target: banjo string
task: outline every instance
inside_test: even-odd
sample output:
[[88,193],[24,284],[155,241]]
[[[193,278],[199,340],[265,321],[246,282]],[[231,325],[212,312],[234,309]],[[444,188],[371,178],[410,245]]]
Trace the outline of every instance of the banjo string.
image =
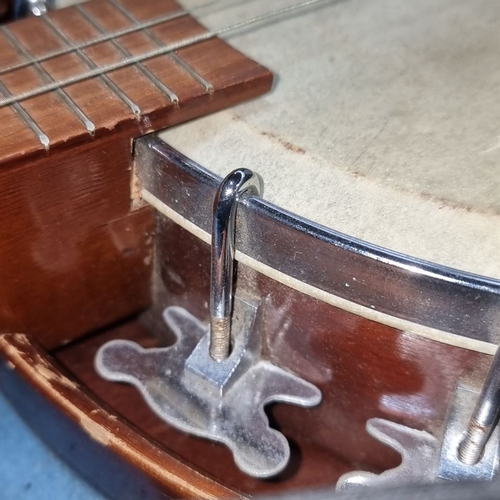
[[197,11],[220,2],[220,0],[212,0],[204,4],[189,10],[181,10],[120,30],[102,35],[80,43],[45,54],[36,58],[29,59],[15,64],[0,68],[0,75],[2,75],[34,64],[39,63],[80,50],[90,47],[97,44],[112,40],[116,38],[150,28],[163,23],[193,14]]
[[[306,0],[299,3],[283,8],[275,10],[250,18],[238,23],[233,24],[179,41],[147,52],[142,54],[125,58],[117,62],[102,66],[74,76],[38,87],[34,89],[0,99],[0,108],[43,94],[92,78],[171,52],[209,40],[216,37],[242,30],[250,26],[260,24],[270,20],[283,18],[287,15],[312,6],[333,1],[331,0]],[[152,21],[140,26],[135,24],[133,31],[144,29],[146,24],[151,25]],[[106,35],[107,40],[120,35],[114,34]],[[197,8],[206,7],[217,2],[209,2],[205,4]],[[184,16],[193,11],[181,11]],[[72,46],[70,50],[64,53],[75,50],[77,46]],[[177,12],[176,16],[181,18],[181,13]],[[31,62],[39,62],[42,58]],[[156,23],[161,22],[156,19]]]

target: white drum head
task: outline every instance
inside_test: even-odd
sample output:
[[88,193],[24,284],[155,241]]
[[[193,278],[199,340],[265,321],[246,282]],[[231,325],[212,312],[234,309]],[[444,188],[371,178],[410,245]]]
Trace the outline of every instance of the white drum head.
[[[334,2],[227,38],[230,43],[277,74],[273,93],[251,102],[166,131],[161,137],[184,154],[221,176],[238,167],[248,167],[261,174],[265,182],[265,199],[322,225],[390,249],[473,273],[500,278],[500,261],[497,257],[500,246],[500,178],[497,171],[500,164],[500,4],[493,0],[476,1],[438,0],[407,2],[396,0],[353,0]],[[255,2],[220,2],[199,19],[213,29],[296,1]]]

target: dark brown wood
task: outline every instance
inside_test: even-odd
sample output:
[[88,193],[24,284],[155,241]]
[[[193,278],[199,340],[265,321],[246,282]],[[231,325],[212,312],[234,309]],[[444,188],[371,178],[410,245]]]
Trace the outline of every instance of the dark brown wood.
[[366,419],[373,417],[382,417],[439,435],[457,381],[464,376],[482,379],[491,357],[405,333],[346,312],[295,291],[239,264],[237,291],[263,299],[258,326],[264,337],[265,356],[317,385],[323,392],[323,402],[318,408],[307,409],[277,404],[267,410],[271,420],[292,442],[292,460],[287,470],[279,477],[270,481],[254,479],[242,474],[234,464],[230,453],[224,446],[184,434],[167,425],[152,413],[134,388],[101,380],[92,367],[96,350],[105,342],[115,338],[127,338],[148,347],[172,343],[171,334],[161,329],[160,312],[166,305],[181,305],[204,321],[208,321],[209,247],[168,219],[159,216],[157,234],[158,280],[153,307],[144,319],[154,335],[136,324],[129,324],[59,350],[56,356],[74,376],[118,413],[165,448],[216,478],[224,484],[251,494],[333,485],[342,473],[358,468],[379,471],[398,465],[399,456],[370,437],[365,430]]
[[46,158],[20,166],[0,169],[0,187],[2,194],[0,205],[0,300],[0,332],[23,331],[36,335],[45,346],[52,347],[146,307],[150,301],[151,244],[154,230],[154,218],[151,209],[147,206],[131,211],[130,189],[131,175],[129,163],[130,149],[129,139],[108,139],[84,145],[73,152],[54,153]]
[[[146,66],[180,98],[176,106],[133,66],[111,72],[109,76],[143,111],[139,121],[125,103],[98,77],[66,87],[65,91],[96,126],[95,136],[91,136],[76,115],[54,91],[20,102],[50,140],[50,150],[46,151],[12,106],[0,108],[0,229],[2,236],[0,243],[0,332],[21,331],[35,335],[46,347],[54,347],[147,307],[150,301],[153,224],[153,212],[137,200],[131,157],[133,139],[145,133],[181,122],[261,94],[270,88],[272,77],[270,72],[219,40],[213,39],[179,51],[179,56],[214,86],[210,93],[167,54],[147,61]],[[9,30],[33,57],[39,57],[67,46],[43,20],[31,17],[9,25]],[[50,19],[76,44],[96,38],[101,33],[72,6],[50,14]],[[133,23],[105,0],[92,0],[81,7],[107,30],[114,31],[130,27]],[[166,44],[193,35],[207,31],[188,15],[151,28]],[[88,66],[76,52],[43,61],[42,66],[56,81],[88,71]],[[124,1],[123,5],[142,22],[180,11],[179,4],[170,0],[149,0],[144,2]],[[43,83],[42,75],[34,66],[1,73],[0,79],[12,94],[33,89]],[[84,49],[84,53],[97,65],[109,64],[123,57],[110,41]],[[0,32],[0,71],[26,60],[20,51]],[[139,54],[156,47],[143,33],[134,33],[118,39],[132,54]]]
[[[65,90],[80,108],[96,125],[96,133],[94,139],[89,135],[82,123],[53,91],[21,102],[51,141],[51,149],[70,148],[81,142],[90,142],[112,133],[120,132],[131,138],[220,109],[259,95],[271,88],[272,76],[269,71],[217,39],[212,39],[178,51],[178,55],[213,86],[213,91],[208,91],[167,55],[158,56],[145,63],[152,72],[179,96],[178,106],[169,101],[154,84],[134,67],[127,67],[112,72],[108,75],[142,110],[141,120],[137,120],[127,105],[98,77],[68,86]],[[0,108],[0,164],[17,160],[25,161],[28,155],[47,155],[39,141],[11,107]],[[28,18],[9,25],[9,29],[35,58],[68,47],[40,18]],[[102,35],[73,7],[53,12],[49,15],[55,25],[75,44],[94,39]],[[152,31],[166,44],[182,40],[194,34],[203,33],[207,30],[188,15],[153,27]],[[87,72],[89,67],[76,52],[43,61],[43,66],[56,81]],[[117,30],[132,26],[132,22],[103,0],[94,0],[81,7],[108,30]],[[124,6],[141,21],[151,20],[181,10],[178,4],[171,0],[149,0],[145,2],[124,2]],[[30,66],[2,74],[1,79],[13,95],[36,88],[43,83],[36,69]],[[86,48],[82,51],[99,67],[124,58],[110,41]],[[0,33],[0,70],[25,61],[24,56]],[[144,34],[134,33],[118,39],[128,51],[136,55],[157,47]]]
[[163,451],[153,442],[92,398],[87,390],[71,379],[63,369],[49,357],[33,339],[21,334],[0,335],[0,375],[5,393],[30,424],[51,446],[92,483],[106,493],[121,499],[184,497],[182,498],[242,498],[237,492],[223,487],[215,481],[193,469],[177,458]]
[[7,22],[12,16],[12,1],[8,0],[0,0],[0,22]]

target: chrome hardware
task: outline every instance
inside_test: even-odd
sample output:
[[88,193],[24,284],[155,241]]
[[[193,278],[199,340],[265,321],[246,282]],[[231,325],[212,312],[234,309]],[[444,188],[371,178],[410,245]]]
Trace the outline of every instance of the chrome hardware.
[[51,0],[17,0],[12,3],[12,15],[13,19],[20,19],[29,15],[32,15],[38,17],[47,14],[49,8],[52,8],[52,4]]
[[451,480],[491,480],[498,473],[500,456],[499,439],[499,429],[494,429],[489,435],[489,440],[482,449],[477,461],[469,464],[464,462],[461,457],[463,440],[471,410],[477,401],[482,401],[483,390],[480,397],[479,392],[466,387],[458,387],[448,418],[441,448],[441,456],[438,477],[442,479]]
[[27,8],[33,15],[38,17],[39,16],[45,15],[48,11],[47,6],[47,0],[27,0],[26,5],[27,3]]
[[[237,204],[244,193],[258,194],[262,189],[260,178],[247,169],[233,171],[220,185],[214,204],[213,227],[211,311],[212,315],[212,326],[206,326],[182,307],[167,307],[162,316],[177,339],[173,346],[162,348],[144,349],[136,343],[123,340],[111,341],[101,347],[96,356],[95,365],[97,372],[107,380],[129,383],[137,387],[152,410],[167,423],[189,433],[224,443],[229,447],[239,468],[248,474],[257,477],[268,477],[283,471],[289,459],[290,450],[287,440],[281,433],[270,427],[263,406],[271,402],[283,402],[307,407],[317,405],[321,400],[321,393],[317,387],[261,358],[261,337],[259,329],[259,305],[252,297],[232,296],[235,220]],[[224,325],[223,331],[217,328],[220,324]],[[229,353],[230,340],[233,347]]]
[[493,378],[490,374],[478,400],[478,392],[464,385],[458,387],[440,440],[426,432],[421,431],[386,420],[377,418],[368,420],[366,427],[369,434],[400,453],[403,460],[398,467],[383,472],[379,475],[363,471],[353,471],[341,476],[337,484],[339,490],[362,486],[399,486],[415,483],[428,483],[443,480],[455,481],[490,480],[497,474],[500,466],[500,429],[496,428],[489,435],[489,439],[477,461],[470,465],[461,460],[460,453],[468,418],[475,402],[479,401],[473,415],[478,415],[477,408],[485,402],[485,394]]
[[500,411],[500,352],[497,350],[489,370],[487,377],[468,424],[465,436],[459,447],[459,458],[464,464],[471,465],[477,464],[482,455],[486,445],[494,429],[498,422]]
[[400,453],[402,460],[400,465],[392,469],[385,471],[378,475],[373,473],[362,471],[355,471],[344,474],[338,479],[336,490],[343,490],[361,486],[390,486],[433,481],[435,477],[439,455],[439,445],[437,439],[428,433],[421,431],[380,418],[373,418],[368,420],[366,426],[367,432],[379,441]]
[[259,176],[247,169],[239,169],[234,171],[225,178],[218,188],[215,199],[212,232],[211,263],[211,283],[210,306],[211,319],[210,330],[210,356],[217,361],[222,361],[228,357],[230,348],[231,313],[232,313],[235,222],[237,203],[243,193],[248,192],[257,195],[261,195],[262,189],[262,182]]

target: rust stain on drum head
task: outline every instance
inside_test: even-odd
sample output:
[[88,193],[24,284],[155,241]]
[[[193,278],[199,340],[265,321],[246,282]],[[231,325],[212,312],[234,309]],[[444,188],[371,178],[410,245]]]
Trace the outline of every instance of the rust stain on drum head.
[[306,150],[290,142],[286,141],[283,139],[270,132],[261,132],[260,135],[273,139],[276,141],[288,150],[295,153],[301,154],[305,154]]

